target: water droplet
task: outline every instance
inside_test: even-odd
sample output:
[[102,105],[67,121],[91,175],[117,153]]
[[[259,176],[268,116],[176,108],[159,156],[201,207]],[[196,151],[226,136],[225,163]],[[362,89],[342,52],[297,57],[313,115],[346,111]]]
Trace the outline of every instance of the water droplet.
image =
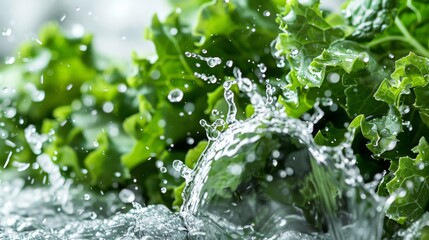
[[58,20],[61,22],[62,22],[66,19],[66,15],[65,14]]
[[169,101],[173,103],[176,102],[180,102],[183,98],[184,95],[182,91],[181,90],[176,88],[176,89],[171,90],[168,95],[168,97]]
[[31,93],[31,97],[34,102],[42,102],[45,98],[45,91],[41,90],[36,90]]
[[331,83],[338,83],[340,79],[340,75],[338,73],[332,72],[333,73],[329,73],[327,77],[328,81]]
[[364,57],[363,60],[364,63],[368,63],[370,59],[368,58],[370,57]]
[[297,56],[299,52],[298,48],[297,48],[293,46],[291,46],[289,50],[290,52],[290,56],[293,58]]
[[243,170],[243,166],[240,164],[232,164],[228,166],[228,171],[232,174],[237,176],[241,174]]
[[195,141],[192,137],[188,137],[187,136],[186,141],[188,145],[192,145],[196,142]]
[[102,107],[103,112],[108,113],[109,113],[113,112],[114,108],[114,104],[111,102],[105,102]]
[[167,168],[163,166],[161,167],[160,168],[160,172],[162,173],[166,173],[167,172]]
[[[396,146],[397,142],[396,141],[392,141],[387,145],[386,149],[389,150],[393,150]],[[395,133],[394,135],[396,135]]]
[[266,68],[265,64],[261,63],[257,65],[261,73],[265,73],[267,70],[267,66]]
[[189,102],[185,104],[184,107],[184,111],[188,113],[189,115],[193,113],[191,112],[194,112],[195,108],[195,104],[191,102]]
[[270,11],[267,10],[263,12],[263,16],[268,17],[271,15]]
[[221,59],[218,57],[210,57],[206,59],[206,61],[209,67],[213,68],[214,67],[222,63]]
[[173,36],[177,35],[178,31],[178,29],[176,28],[171,28],[170,30],[170,34]]
[[238,85],[239,89],[243,91],[244,92],[252,92],[254,88],[254,86],[251,80],[247,78],[241,78],[239,79],[238,80]]
[[87,201],[91,199],[91,196],[88,194],[84,194],[83,197],[84,200]]
[[10,119],[14,117],[15,117],[15,116],[17,112],[16,108],[12,107],[7,107],[9,108],[5,108],[4,111],[5,117]]
[[134,192],[128,189],[122,189],[119,193],[119,197],[122,202],[125,203],[130,203],[134,201],[135,200],[135,196]]
[[89,215],[90,219],[95,220],[97,218],[97,214],[94,212],[90,212]]
[[118,84],[117,88],[118,92],[123,93],[125,93],[127,90],[127,85],[123,83],[119,83],[121,84]]
[[161,193],[165,194],[167,191],[168,190],[164,187],[163,187],[159,190],[161,190]]
[[8,155],[4,164],[3,168],[6,168],[8,165],[12,155],[12,151],[11,150],[8,154]]
[[232,67],[233,65],[233,61],[232,60],[228,60],[226,63],[227,68],[228,67]]
[[79,50],[83,52],[87,51],[87,47],[88,49],[87,45],[82,44],[80,45],[79,46]]
[[14,161],[12,164],[12,166],[16,168],[17,170],[17,171],[21,172],[26,170],[30,167],[30,163],[26,163]]

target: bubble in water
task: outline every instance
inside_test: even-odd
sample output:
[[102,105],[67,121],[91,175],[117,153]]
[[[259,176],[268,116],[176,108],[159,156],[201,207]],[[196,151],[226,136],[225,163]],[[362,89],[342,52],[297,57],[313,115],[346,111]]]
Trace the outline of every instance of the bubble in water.
[[168,95],[168,97],[169,101],[173,103],[176,102],[180,102],[183,98],[184,95],[182,91],[181,90],[176,88],[176,89],[171,90]]
[[119,197],[122,202],[125,203],[130,203],[134,201],[135,200],[135,196],[134,192],[128,189],[122,189],[119,193]]

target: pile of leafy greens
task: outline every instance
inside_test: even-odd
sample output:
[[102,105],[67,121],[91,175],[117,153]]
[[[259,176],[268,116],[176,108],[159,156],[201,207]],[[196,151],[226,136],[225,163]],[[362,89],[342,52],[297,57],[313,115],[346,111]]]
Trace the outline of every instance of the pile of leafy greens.
[[[377,193],[382,196],[398,195],[386,213],[385,235],[389,236],[399,229],[408,227],[429,210],[429,145],[426,138],[429,134],[429,44],[429,6],[422,0],[348,0],[339,12],[321,11],[319,1],[278,0],[256,1],[247,0],[213,1],[190,1],[171,1],[182,11],[175,11],[164,20],[154,16],[145,36],[155,44],[157,60],[133,55],[133,72],[127,72],[123,66],[113,66],[92,51],[92,35],[76,36],[64,32],[55,24],[48,25],[39,33],[39,41],[26,43],[19,49],[15,63],[0,66],[0,109],[0,162],[7,168],[15,168],[24,176],[29,176],[29,183],[42,182],[45,173],[34,163],[36,158],[25,138],[25,129],[32,124],[50,139],[43,144],[42,152],[50,155],[66,176],[99,189],[119,188],[137,184],[142,191],[143,200],[148,204],[161,203],[171,207],[180,205],[183,182],[171,166],[174,159],[183,159],[189,167],[193,166],[206,145],[205,131],[199,123],[200,119],[215,119],[226,115],[228,107],[223,97],[222,83],[233,76],[234,66],[258,85],[259,91],[264,92],[267,80],[275,89],[274,100],[284,105],[289,116],[299,118],[312,110],[318,99],[330,99],[333,103],[324,108],[325,116],[317,125],[314,132],[315,140],[319,145],[335,146],[344,141],[344,132],[353,131],[352,147],[358,159],[358,166],[366,181],[371,181],[382,173]],[[252,107],[244,95],[237,94],[238,118],[247,118]]]

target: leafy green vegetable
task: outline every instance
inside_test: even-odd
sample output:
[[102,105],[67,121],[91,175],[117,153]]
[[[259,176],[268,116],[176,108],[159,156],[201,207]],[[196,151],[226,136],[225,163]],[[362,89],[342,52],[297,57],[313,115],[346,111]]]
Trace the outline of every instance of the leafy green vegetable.
[[396,15],[395,12],[395,8],[398,1],[380,0],[359,0],[357,1],[348,1],[350,2],[345,10],[345,16],[351,25],[355,27],[353,34],[351,36],[352,39],[356,39],[358,41],[367,41],[373,39],[375,35],[379,34],[388,28],[393,22]]
[[[172,2],[178,8],[164,20],[155,15],[145,36],[155,44],[157,59],[151,59],[134,54],[132,58],[134,70],[131,74],[118,67],[99,64],[101,58],[92,51],[92,35],[70,36],[63,33],[56,24],[48,24],[39,34],[41,44],[33,42],[23,44],[14,64],[0,66],[0,86],[3,90],[0,100],[0,161],[5,168],[33,164],[38,153],[32,152],[25,136],[25,129],[32,125],[49,139],[42,144],[42,152],[48,154],[61,169],[65,176],[73,177],[77,181],[103,189],[116,188],[136,183],[141,187],[145,202],[179,206],[184,184],[171,167],[175,159],[185,160],[187,166],[192,167],[206,147],[204,129],[199,123],[201,119],[215,120],[226,116],[228,109],[223,93],[223,82],[242,76],[253,80],[259,93],[266,94],[268,84],[274,95],[272,100],[284,106],[289,117],[303,118],[317,110],[313,107],[318,101],[326,115],[315,125],[314,138],[318,145],[335,146],[349,140],[358,160],[358,164],[365,181],[372,181],[380,173],[385,172],[378,186],[379,196],[398,196],[387,211],[385,238],[391,237],[399,229],[409,227],[429,210],[427,159],[429,128],[429,52],[427,38],[429,31],[429,8],[424,1],[349,0],[344,4],[342,13],[332,13],[321,10],[319,1],[277,0],[261,1],[241,0],[217,1],[193,0]],[[245,162],[245,154],[257,154],[258,161],[241,167],[246,170],[256,168],[254,177],[268,169],[262,161],[282,140],[266,137],[243,149],[237,156],[224,158],[215,168],[212,178],[217,178],[220,185],[210,186],[217,197],[226,198],[246,180],[225,171],[229,166]],[[238,119],[246,119],[256,110],[245,95],[233,86]],[[296,187],[308,199],[318,198],[312,179]],[[25,173],[35,180],[42,180],[41,169],[29,166]],[[299,196],[291,196],[291,202],[304,200]],[[271,189],[270,197],[281,198]],[[318,209],[307,209],[310,213]]]
[[429,202],[429,181],[428,183],[429,172],[428,168],[429,162],[429,157],[427,154],[429,150],[429,146],[425,138],[423,136],[420,140],[419,145],[412,149],[414,153],[418,154],[415,159],[408,157],[403,157],[399,159],[399,164],[395,172],[395,177],[387,183],[386,187],[390,194],[396,194],[399,196],[388,210],[389,216],[400,223],[404,223],[406,221],[412,222],[421,217],[426,210],[426,207]]

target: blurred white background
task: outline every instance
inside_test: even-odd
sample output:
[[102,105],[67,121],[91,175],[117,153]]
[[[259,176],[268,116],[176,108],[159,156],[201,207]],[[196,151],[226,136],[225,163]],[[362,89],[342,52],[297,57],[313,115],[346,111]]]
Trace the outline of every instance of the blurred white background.
[[[70,30],[74,27],[82,27],[85,31],[94,35],[94,43],[96,51],[108,57],[119,59],[130,59],[130,52],[135,51],[140,55],[150,55],[154,54],[154,49],[151,43],[143,38],[144,29],[149,26],[153,14],[157,13],[162,20],[172,10],[167,0],[95,0],[91,1],[85,0],[0,0],[0,59],[15,55],[19,44],[27,40],[35,40],[40,29],[43,25],[50,21],[56,21],[66,30]],[[322,5],[328,8],[335,9],[339,8],[341,0],[322,0]]]
[[170,12],[171,8],[166,0],[97,0],[93,1],[81,0],[0,0],[0,60],[6,56],[14,55],[19,44],[27,40],[34,40],[41,27],[49,21],[56,21],[66,30],[83,27],[85,31],[94,35],[94,44],[97,51],[104,55],[124,59],[129,59],[130,54],[133,50],[140,54],[152,54],[154,50],[150,42],[144,40],[143,35],[144,30],[150,23],[152,17],[155,12],[163,19]]

